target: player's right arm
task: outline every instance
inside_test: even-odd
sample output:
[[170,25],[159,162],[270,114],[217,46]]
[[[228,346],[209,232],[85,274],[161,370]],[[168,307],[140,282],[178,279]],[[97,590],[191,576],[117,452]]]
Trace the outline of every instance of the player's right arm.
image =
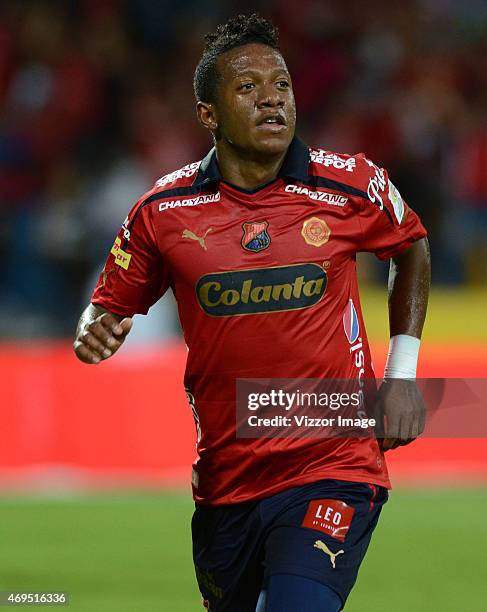
[[160,254],[152,224],[152,211],[150,205],[144,206],[145,200],[144,195],[132,209],[123,224],[108,255],[105,265],[99,276],[90,304],[81,315],[77,328],[73,346],[76,356],[82,361],[89,364],[95,364],[110,357],[120,348],[132,326],[132,317],[136,314],[146,314],[151,306],[162,296],[169,286],[169,275],[167,267]]
[[83,362],[89,364],[96,364],[112,356],[121,346],[132,327],[132,318],[119,316],[95,304],[90,304],[83,312],[79,320],[73,345],[76,356]]

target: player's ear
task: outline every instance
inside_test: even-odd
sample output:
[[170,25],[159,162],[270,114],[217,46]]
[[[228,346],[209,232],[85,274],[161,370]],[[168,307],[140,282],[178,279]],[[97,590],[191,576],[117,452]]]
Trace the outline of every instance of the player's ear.
[[218,124],[216,111],[215,104],[198,101],[196,107],[197,116],[199,121],[205,128],[209,130],[214,134],[218,128]]

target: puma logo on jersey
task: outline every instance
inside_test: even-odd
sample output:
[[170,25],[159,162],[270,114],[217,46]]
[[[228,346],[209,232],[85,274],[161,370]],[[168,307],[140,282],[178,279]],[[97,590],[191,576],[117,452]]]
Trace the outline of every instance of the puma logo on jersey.
[[198,236],[193,232],[191,230],[185,229],[182,234],[182,237],[185,238],[192,240],[197,241],[200,245],[206,252],[207,248],[207,245],[206,247],[205,239],[207,235],[211,230],[212,232],[212,228],[210,226],[202,237]]
[[327,545],[320,540],[316,540],[314,544],[314,547],[322,551],[330,557],[330,561],[332,565],[332,566],[334,570],[336,566],[335,563],[336,557],[341,554],[344,554],[345,550],[341,549],[335,553],[332,552],[327,546]]

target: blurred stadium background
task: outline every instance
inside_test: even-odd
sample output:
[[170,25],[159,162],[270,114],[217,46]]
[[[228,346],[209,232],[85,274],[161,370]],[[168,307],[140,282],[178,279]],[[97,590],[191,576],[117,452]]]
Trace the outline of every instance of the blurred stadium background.
[[[192,418],[181,387],[185,357],[171,297],[164,298],[145,319],[138,318],[133,335],[117,358],[92,369],[77,362],[71,351],[71,336],[115,235],[134,200],[160,176],[202,156],[210,143],[196,123],[191,78],[202,48],[202,35],[234,13],[256,9],[280,26],[282,46],[292,73],[298,106],[299,134],[310,144],[350,153],[362,151],[385,168],[429,229],[434,269],[434,289],[423,343],[420,376],[485,378],[487,371],[487,7],[485,0],[345,1],[306,0],[261,2],[172,0],[8,0],[0,4],[0,364],[1,377],[0,512],[0,590],[68,590],[74,611],[153,610],[189,611],[201,609],[191,563],[189,524],[192,508],[189,481],[195,439]],[[484,611],[487,598],[487,446],[484,438],[423,440],[390,454],[390,469],[395,488],[348,607],[348,611]],[[364,306],[377,372],[382,370],[387,343],[386,267],[366,256],[360,262]]]

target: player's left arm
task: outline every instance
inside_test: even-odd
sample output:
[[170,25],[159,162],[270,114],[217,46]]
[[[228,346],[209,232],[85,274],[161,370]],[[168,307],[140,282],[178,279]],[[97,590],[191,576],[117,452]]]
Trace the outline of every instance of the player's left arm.
[[389,315],[391,339],[384,377],[384,382],[380,388],[377,406],[379,429],[378,433],[383,449],[387,450],[412,441],[423,431],[425,423],[425,406],[415,382],[420,339],[425,318],[430,284],[430,257],[426,231],[417,215],[404,200],[384,169],[379,167],[360,153],[356,157],[356,181],[366,194],[357,213],[359,228],[356,250],[372,252],[381,260],[390,262],[389,289]]
[[424,402],[416,383],[416,368],[420,341],[426,314],[430,286],[431,270],[429,245],[426,237],[415,242],[401,254],[391,258],[389,278],[389,317],[391,341],[384,381],[379,391],[378,406],[384,417],[384,438],[381,443],[383,450],[388,450],[410,443],[424,431],[426,412]]
[[391,337],[402,334],[408,335],[420,339],[426,315],[431,279],[431,263],[429,245],[426,237],[417,241],[404,252],[395,257],[391,258],[389,277],[389,311],[390,333]]

